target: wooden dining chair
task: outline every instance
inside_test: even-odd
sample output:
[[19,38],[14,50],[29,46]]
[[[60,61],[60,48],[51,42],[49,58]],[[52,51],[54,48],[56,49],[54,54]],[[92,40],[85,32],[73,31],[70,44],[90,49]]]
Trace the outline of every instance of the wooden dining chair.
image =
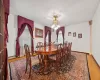
[[62,57],[62,45],[60,43],[57,47],[56,55],[52,57],[50,57],[51,63],[51,64],[55,69],[58,74],[58,72],[61,66],[62,60],[61,61]]
[[44,46],[42,42],[38,42],[36,48],[38,49]]
[[24,46],[24,47],[26,55],[26,67],[25,74],[27,71],[28,65],[29,67],[29,79],[31,76],[32,65],[31,62],[31,56],[30,52],[29,47],[26,43]]
[[68,58],[71,54],[71,52],[72,42],[70,43],[68,43],[68,49],[67,47],[68,54]]
[[61,61],[63,61],[64,53],[64,48],[63,44],[60,43],[58,46],[58,49],[62,50],[61,51],[60,56],[61,54]]
[[68,42],[64,43],[63,49],[64,57],[64,61],[67,60],[68,54],[68,50],[67,52],[68,48],[67,50],[68,46],[68,43],[66,43]]
[[[40,54],[40,53],[36,53],[38,54],[39,64],[40,65],[42,66],[43,64],[43,55]],[[42,42],[38,42],[37,45],[36,49],[37,47],[37,51],[42,49],[44,45],[43,44]]]

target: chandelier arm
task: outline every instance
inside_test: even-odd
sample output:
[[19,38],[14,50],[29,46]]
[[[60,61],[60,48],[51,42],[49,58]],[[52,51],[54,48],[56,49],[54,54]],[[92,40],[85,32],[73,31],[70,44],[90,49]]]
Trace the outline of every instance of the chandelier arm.
[[53,25],[50,27],[53,28],[55,30],[57,30],[59,27],[57,17],[58,19],[58,15],[54,15],[53,18]]

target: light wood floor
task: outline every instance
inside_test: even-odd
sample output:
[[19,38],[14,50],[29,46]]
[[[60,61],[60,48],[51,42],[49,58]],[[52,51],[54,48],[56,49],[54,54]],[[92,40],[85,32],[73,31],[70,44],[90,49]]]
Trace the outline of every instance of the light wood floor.
[[[11,62],[16,61],[27,57],[23,56],[21,57],[16,58],[14,57],[10,59],[8,57],[8,62]],[[38,54],[35,53],[31,56],[36,56]]]
[[89,69],[90,75],[91,80],[100,80],[100,66],[97,65],[93,57],[91,56],[93,55],[89,55],[87,56]]
[[[90,77],[91,80],[100,80],[100,66],[97,65],[93,57],[91,56],[93,55],[87,55],[88,65],[89,69]],[[23,57],[10,59],[7,61],[10,62],[15,61],[26,57],[24,55]]]
[[8,62],[11,62],[19,60],[25,58],[25,56],[20,57],[16,58],[8,59]]

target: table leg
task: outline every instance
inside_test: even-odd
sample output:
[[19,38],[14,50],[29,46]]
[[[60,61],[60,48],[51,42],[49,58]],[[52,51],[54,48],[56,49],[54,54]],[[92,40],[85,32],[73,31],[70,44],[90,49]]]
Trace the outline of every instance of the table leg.
[[50,72],[49,69],[49,59],[48,55],[44,55],[44,74],[48,74]]

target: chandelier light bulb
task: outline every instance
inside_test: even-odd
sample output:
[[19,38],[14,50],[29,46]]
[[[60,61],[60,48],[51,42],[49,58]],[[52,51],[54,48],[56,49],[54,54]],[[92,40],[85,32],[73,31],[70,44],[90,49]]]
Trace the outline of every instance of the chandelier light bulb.
[[52,28],[56,27],[55,26],[54,23],[51,27]]
[[57,30],[58,28],[59,27],[55,27],[54,30]]

